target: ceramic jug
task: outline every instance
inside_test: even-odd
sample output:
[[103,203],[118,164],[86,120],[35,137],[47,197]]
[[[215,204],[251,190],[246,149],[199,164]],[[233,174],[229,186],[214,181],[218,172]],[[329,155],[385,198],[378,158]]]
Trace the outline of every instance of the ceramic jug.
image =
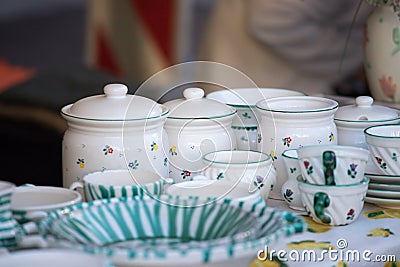
[[103,171],[107,169],[127,169],[133,172],[138,171],[153,171],[164,177],[168,177],[168,160],[164,148],[168,148],[168,139],[163,127],[168,111],[166,107],[147,98],[128,94],[128,87],[122,84],[109,84],[104,87],[104,94],[85,98],[62,108],[61,115],[67,120],[68,128],[64,135],[62,149],[63,186],[68,188],[73,182],[80,181],[86,174],[97,171]]
[[290,96],[261,100],[256,104],[260,126],[258,132],[258,142],[257,149],[262,152],[269,154],[273,159],[277,172],[277,182],[271,194],[272,198],[282,199],[281,192],[282,185],[286,182],[287,178],[282,156],[282,152],[287,149],[296,148],[306,145],[319,144],[337,144],[336,138],[337,130],[334,120],[334,114],[338,108],[338,102],[327,98],[310,96]]

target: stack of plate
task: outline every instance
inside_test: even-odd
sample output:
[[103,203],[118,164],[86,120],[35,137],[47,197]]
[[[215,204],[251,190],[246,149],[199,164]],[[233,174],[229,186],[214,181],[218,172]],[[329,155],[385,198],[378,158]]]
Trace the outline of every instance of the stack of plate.
[[368,174],[364,174],[371,179],[368,188],[367,195],[365,201],[382,207],[396,209],[400,209],[400,176],[392,175]]

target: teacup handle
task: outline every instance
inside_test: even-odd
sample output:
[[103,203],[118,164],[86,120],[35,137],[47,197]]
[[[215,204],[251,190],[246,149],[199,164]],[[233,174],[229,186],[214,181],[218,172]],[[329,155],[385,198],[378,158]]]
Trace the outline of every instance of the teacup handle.
[[326,193],[322,192],[319,192],[314,194],[314,210],[316,217],[320,219],[323,222],[321,223],[329,224],[331,223],[331,219],[330,216],[324,213],[325,208],[329,207],[330,203],[330,199],[328,195]]
[[75,191],[78,189],[83,189],[84,186],[81,182],[77,181],[75,182],[74,182],[70,185],[69,189]]

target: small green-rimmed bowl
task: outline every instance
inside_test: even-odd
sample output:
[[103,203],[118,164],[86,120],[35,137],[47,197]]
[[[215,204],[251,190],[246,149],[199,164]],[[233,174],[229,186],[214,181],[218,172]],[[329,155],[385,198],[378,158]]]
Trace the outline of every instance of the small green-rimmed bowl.
[[372,162],[376,168],[376,172],[379,172],[379,174],[390,175],[400,175],[400,124],[387,124],[385,125],[378,125],[369,127],[364,130],[365,137],[368,148],[371,154]]
[[346,225],[355,221],[361,213],[364,204],[364,200],[368,189],[369,178],[365,177],[360,183],[343,185],[326,185],[312,184],[304,181],[302,177],[298,177],[297,179],[303,203],[307,212],[315,222],[328,225]]

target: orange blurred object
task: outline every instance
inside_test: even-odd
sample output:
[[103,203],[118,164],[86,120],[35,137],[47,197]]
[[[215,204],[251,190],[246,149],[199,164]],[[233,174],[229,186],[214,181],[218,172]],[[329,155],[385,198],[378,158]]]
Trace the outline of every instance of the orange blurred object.
[[35,74],[36,70],[35,70],[31,68],[26,68],[19,66],[13,66],[9,64],[5,61],[0,59],[0,93],[13,86],[21,83],[29,79]]

